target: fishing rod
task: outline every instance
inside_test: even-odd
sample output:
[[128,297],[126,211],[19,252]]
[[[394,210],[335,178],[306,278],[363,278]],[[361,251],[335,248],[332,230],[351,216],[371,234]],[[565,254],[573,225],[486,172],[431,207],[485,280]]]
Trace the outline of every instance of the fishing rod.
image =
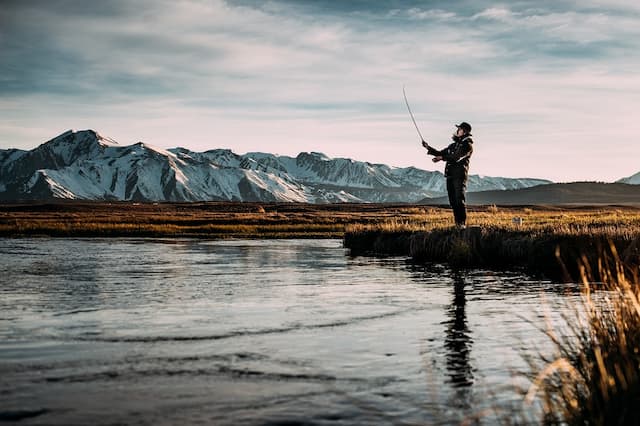
[[405,87],[403,85],[403,93],[405,102],[410,115],[414,125],[420,137],[423,146],[426,148],[429,146],[427,142],[424,139],[419,129],[411,109],[406,95]]

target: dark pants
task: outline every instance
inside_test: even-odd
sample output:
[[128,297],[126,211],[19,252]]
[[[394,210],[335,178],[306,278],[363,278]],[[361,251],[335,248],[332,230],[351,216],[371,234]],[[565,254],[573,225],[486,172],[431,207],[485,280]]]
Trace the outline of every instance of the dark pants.
[[465,225],[466,221],[466,201],[465,197],[466,185],[466,178],[447,177],[446,184],[447,182],[447,189],[449,201],[452,208],[456,225]]

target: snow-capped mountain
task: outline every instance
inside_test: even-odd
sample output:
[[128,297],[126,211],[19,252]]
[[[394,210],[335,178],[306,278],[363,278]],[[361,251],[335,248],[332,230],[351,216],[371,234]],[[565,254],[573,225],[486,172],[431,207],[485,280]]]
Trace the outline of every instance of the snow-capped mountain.
[[[194,152],[185,148],[163,149],[141,142],[126,147],[91,130],[77,131],[70,130],[29,151],[13,149],[0,150],[0,200],[43,199],[134,200],[139,201],[203,201],[207,200],[308,202],[313,203],[346,202],[414,202],[429,197],[441,196],[447,191],[442,173],[423,170],[412,167],[399,168],[341,158],[332,159],[320,153],[300,153],[296,158],[265,153],[250,153],[239,155],[225,149],[216,149],[204,152]],[[540,179],[512,179],[473,175],[469,177],[468,191],[515,189],[551,183]]]
[[615,182],[619,183],[624,183],[629,184],[640,185],[640,172],[628,177],[620,179]]

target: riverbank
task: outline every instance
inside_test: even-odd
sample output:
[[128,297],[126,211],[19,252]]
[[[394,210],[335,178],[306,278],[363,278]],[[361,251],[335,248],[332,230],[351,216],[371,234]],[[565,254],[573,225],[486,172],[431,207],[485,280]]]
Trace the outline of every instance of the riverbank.
[[39,236],[69,238],[115,237],[188,238],[220,239],[225,238],[325,238],[342,239],[353,255],[407,255],[419,262],[447,262],[455,266],[503,268],[525,268],[531,273],[540,273],[558,279],[564,272],[556,254],[557,249],[571,276],[576,277],[578,261],[585,254],[593,265],[602,249],[612,242],[625,262],[631,265],[637,263],[640,231],[640,208],[614,206],[474,206],[469,209],[469,229],[459,232],[451,227],[451,213],[449,208],[401,204],[338,204],[316,205],[292,203],[251,203],[229,202],[172,203],[73,202],[8,204],[0,205],[0,237],[28,237]]
[[351,255],[366,255],[379,256],[402,255],[410,256],[415,262],[443,262],[459,268],[474,268],[481,267],[497,269],[522,268],[534,275],[542,275],[556,280],[577,281],[583,275],[580,268],[585,268],[596,279],[603,262],[614,261],[604,253],[614,250],[630,276],[637,273],[640,262],[640,228],[637,212],[603,211],[597,212],[580,212],[576,215],[546,215],[547,223],[539,221],[546,214],[536,213],[537,221],[524,219],[519,216],[510,225],[496,218],[491,220],[476,220],[477,225],[461,230],[451,227],[435,226],[431,229],[423,230],[400,224],[396,227],[355,227],[345,234],[344,245],[351,250]]

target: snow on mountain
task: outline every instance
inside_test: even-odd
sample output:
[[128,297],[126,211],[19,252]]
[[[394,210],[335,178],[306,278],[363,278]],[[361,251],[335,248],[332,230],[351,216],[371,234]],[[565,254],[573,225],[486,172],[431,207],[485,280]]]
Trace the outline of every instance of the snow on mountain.
[[625,183],[629,184],[640,185],[640,172],[637,173],[631,176],[624,178],[618,180],[617,183]]
[[9,163],[15,161],[22,156],[28,152],[17,149],[12,149],[4,150],[0,149],[0,168],[1,170],[5,163]]
[[[443,173],[423,170],[412,167],[399,168],[342,158],[332,159],[320,153],[300,153],[296,158],[256,152],[239,155],[227,149],[216,149],[204,152],[196,152],[180,147],[167,150],[142,142],[128,146],[124,146],[91,130],[79,131],[67,131],[30,151],[14,150],[0,150],[0,199],[8,200],[31,199],[57,199],[125,200],[148,201],[200,201],[207,200],[308,202],[317,203],[342,202],[413,202],[429,197],[442,196],[446,191]],[[469,190],[514,189],[549,183],[545,180],[496,178],[471,175],[469,181]]]

